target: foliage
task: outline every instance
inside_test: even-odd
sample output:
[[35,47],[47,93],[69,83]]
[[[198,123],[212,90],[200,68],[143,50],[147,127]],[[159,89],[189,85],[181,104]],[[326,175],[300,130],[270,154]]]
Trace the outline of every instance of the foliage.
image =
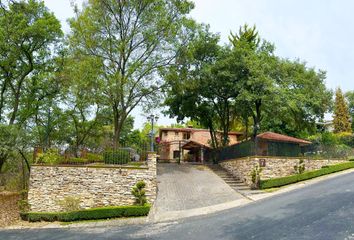
[[311,171],[285,177],[277,178],[266,180],[261,180],[260,183],[260,187],[261,189],[265,189],[274,187],[278,187],[297,182],[313,178],[332,173],[344,170],[351,168],[354,168],[354,162],[347,162],[343,163],[334,165],[330,165],[324,168],[322,168],[318,170]]
[[122,149],[118,149],[116,150],[108,151],[104,152],[103,156],[105,165],[106,164],[127,164],[130,160],[131,158],[130,153],[128,150]]
[[300,174],[302,174],[305,170],[305,164],[303,159],[300,159],[298,164],[294,166],[295,173]]
[[[50,81],[52,78],[38,78],[41,74],[50,70],[50,66],[54,60],[52,49],[62,36],[62,32],[60,28],[60,23],[51,12],[47,9],[42,1],[32,0],[27,1],[9,1],[6,3],[1,3],[0,16],[0,73],[1,81],[0,86],[1,90],[0,101],[0,122],[7,120],[11,126],[14,122],[22,123],[32,115],[36,105],[31,101],[41,99],[37,96],[41,94],[41,85],[44,86],[38,81]],[[6,113],[10,113],[7,118]],[[42,98],[46,98],[45,94]]]
[[27,212],[30,210],[30,205],[27,200],[21,199],[23,200],[20,200],[18,201],[18,205],[20,212],[26,213]]
[[[347,101],[348,105],[348,109],[351,116],[351,119],[354,119],[354,91],[349,91],[345,93],[345,97]],[[351,124],[352,132],[354,132],[354,121],[352,121]]]
[[74,157],[70,157],[70,158],[60,161],[60,163],[67,164],[85,164],[89,163],[89,160],[85,158]]
[[62,159],[58,151],[58,149],[48,149],[47,151],[43,153],[39,153],[36,160],[35,161],[36,164],[46,164],[53,165],[58,164],[60,163]]
[[[169,108],[168,113],[179,120],[189,118],[199,123],[210,130],[212,138],[212,144],[214,148],[228,145],[227,134],[230,129],[239,123],[245,126],[245,130],[247,134],[251,118],[254,138],[259,131],[274,131],[295,136],[305,136],[316,132],[316,122],[323,117],[325,112],[329,110],[332,95],[331,91],[327,90],[324,82],[325,72],[316,70],[297,60],[293,61],[286,59],[282,59],[274,54],[275,47],[265,40],[261,40],[255,27],[251,28],[246,25],[236,34],[231,34],[230,38],[231,46],[220,46],[218,43],[219,37],[209,32],[207,28],[200,27],[192,41],[181,49],[175,66],[169,67],[164,76],[168,84],[166,104]],[[218,129],[222,130],[223,136],[220,143],[215,133]]]
[[145,194],[145,190],[144,189],[146,185],[144,181],[138,181],[135,186],[132,188],[131,192],[134,196],[136,199],[136,204],[142,206],[147,202]]
[[258,163],[252,170],[251,173],[252,186],[250,187],[253,189],[259,189],[260,185],[260,182],[262,169],[259,165]]
[[86,155],[86,159],[87,158],[89,162],[102,162],[104,161],[103,156],[104,155],[92,153],[87,153]]
[[76,211],[80,209],[80,198],[69,196],[67,198],[66,196],[63,200],[59,200],[58,203],[58,204],[62,209],[63,210],[67,212]]
[[2,124],[0,124],[0,172],[1,172],[3,165],[14,152],[16,150],[16,146],[18,141],[18,131],[16,127],[14,126],[10,126]]
[[336,91],[335,99],[334,112],[333,122],[334,128],[334,132],[336,133],[347,132],[351,132],[350,116],[349,113],[348,107],[342,92],[340,88],[339,87]]
[[21,218],[30,222],[47,221],[51,222],[56,221],[68,222],[75,221],[84,220],[107,219],[111,218],[130,217],[135,217],[144,216],[148,215],[150,208],[149,204],[142,206],[116,206],[108,207],[94,208],[83,210],[67,212],[40,213],[33,212],[25,213],[21,213]]
[[[71,32],[68,39],[73,59],[79,59],[95,63],[90,65],[94,70],[94,74],[83,84],[89,84],[91,80],[97,81],[102,90],[97,92],[99,101],[113,112],[111,116],[114,127],[114,139],[116,144],[118,143],[123,124],[133,109],[141,103],[156,104],[160,88],[163,83],[158,75],[160,69],[170,64],[175,57],[176,45],[180,44],[179,39],[185,25],[191,22],[186,16],[193,7],[192,3],[186,0],[178,1],[168,1],[164,0],[152,1],[142,1],[138,0],[124,1],[107,0],[103,1],[97,0],[90,0],[80,12],[76,7],[76,17],[70,20]],[[80,69],[73,65],[72,70]]]

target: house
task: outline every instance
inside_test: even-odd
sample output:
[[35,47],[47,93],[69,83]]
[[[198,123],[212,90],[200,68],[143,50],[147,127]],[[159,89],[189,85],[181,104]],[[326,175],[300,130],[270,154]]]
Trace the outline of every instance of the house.
[[305,146],[309,146],[313,143],[302,139],[292,137],[285,135],[272,132],[265,132],[256,136],[256,138],[240,142],[218,150],[217,153],[217,158],[219,161],[231,159],[235,159],[247,157],[252,156],[260,156],[283,157],[298,157],[302,155],[304,150],[306,150]]
[[257,135],[256,140],[257,144],[256,155],[261,156],[290,156],[295,157],[301,155],[302,151],[301,150],[302,147],[312,144],[311,142],[301,139],[292,137],[285,135],[272,132],[265,132]]
[[[161,128],[159,132],[160,143],[159,144],[159,160],[172,162],[176,161],[195,162],[205,162],[204,154],[207,149],[210,149],[211,137],[209,130],[205,129],[200,129],[189,127],[187,128]],[[242,133],[236,132],[229,132],[229,143],[233,144],[237,143]],[[221,131],[220,134],[221,137]]]

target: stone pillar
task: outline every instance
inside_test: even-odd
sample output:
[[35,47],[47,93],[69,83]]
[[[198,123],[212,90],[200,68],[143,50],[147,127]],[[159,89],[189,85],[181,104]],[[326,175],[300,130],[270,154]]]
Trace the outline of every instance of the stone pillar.
[[153,203],[155,201],[157,192],[157,156],[156,152],[149,152],[148,155],[147,160],[147,164],[152,186],[150,186],[151,188],[151,194],[148,194],[151,196],[148,196],[150,204],[151,203]]
[[202,146],[200,149],[200,155],[201,163],[204,163],[204,149]]

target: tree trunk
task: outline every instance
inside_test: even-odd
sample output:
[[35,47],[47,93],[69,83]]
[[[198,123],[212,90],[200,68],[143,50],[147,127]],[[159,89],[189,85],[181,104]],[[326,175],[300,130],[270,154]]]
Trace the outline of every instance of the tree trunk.
[[252,138],[255,139],[257,135],[260,128],[260,123],[262,119],[261,116],[261,106],[262,102],[261,99],[259,99],[255,101],[255,113],[253,113],[253,119],[254,125],[253,134]]

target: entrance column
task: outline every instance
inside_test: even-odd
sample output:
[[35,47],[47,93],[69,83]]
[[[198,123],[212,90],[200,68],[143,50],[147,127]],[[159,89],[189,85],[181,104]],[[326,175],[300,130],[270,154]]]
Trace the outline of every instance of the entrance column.
[[203,152],[204,148],[202,146],[200,149],[200,155],[201,163],[204,163],[204,150]]

